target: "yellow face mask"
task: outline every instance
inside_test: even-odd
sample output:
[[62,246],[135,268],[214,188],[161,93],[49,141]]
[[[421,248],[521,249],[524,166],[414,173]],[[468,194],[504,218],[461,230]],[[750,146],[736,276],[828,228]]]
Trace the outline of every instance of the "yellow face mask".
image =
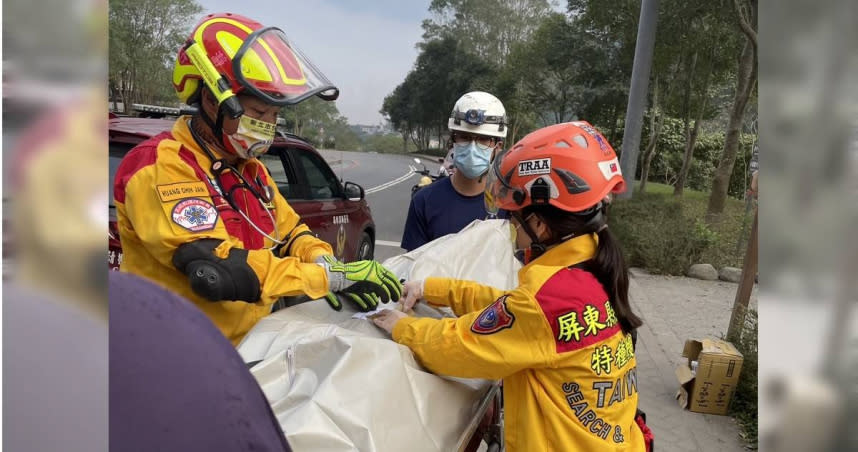
[[513,246],[515,247],[517,243],[517,234],[518,226],[514,225],[512,221],[509,221],[508,223],[510,234],[510,240]]
[[273,142],[276,131],[276,124],[242,115],[240,119],[238,128],[235,134],[227,136],[228,142],[233,148],[232,150],[241,157],[245,159],[255,158],[265,153],[269,148]]
[[[524,249],[518,248],[518,243],[517,238],[519,231],[519,229],[523,227],[523,224],[509,220],[510,238],[514,252],[514,256],[523,264],[526,264],[539,255],[534,257],[532,254],[532,249],[529,247]],[[525,224],[534,214],[532,214],[524,220]],[[527,234],[526,230],[524,233]],[[537,243],[536,245],[541,246]]]

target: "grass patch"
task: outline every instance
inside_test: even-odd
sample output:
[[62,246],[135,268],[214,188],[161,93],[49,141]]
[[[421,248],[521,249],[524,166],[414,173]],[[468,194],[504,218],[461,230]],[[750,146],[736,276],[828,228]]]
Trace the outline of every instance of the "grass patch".
[[741,267],[747,245],[747,238],[750,232],[752,216],[746,213],[744,201],[729,198],[720,222],[710,227],[704,221],[709,193],[686,189],[682,198],[673,197],[673,186],[649,182],[645,193],[636,193],[630,200],[615,200],[610,211],[611,227],[618,237],[629,265],[646,269],[653,273],[677,275],[685,274],[690,265],[698,263],[709,263],[718,268],[725,266]]
[[[646,193],[651,194],[668,195],[672,196],[674,191],[674,187],[670,185],[651,182],[647,182]],[[685,188],[682,196],[691,199],[705,199],[708,203],[708,193],[698,191],[687,188]],[[641,181],[636,181],[635,186],[636,190]]]
[[743,354],[744,360],[740,378],[730,406],[730,414],[735,417],[742,430],[741,435],[751,448],[758,449],[758,399],[757,395],[758,387],[758,361],[757,357],[758,351],[758,319],[756,310],[749,310],[746,316],[745,323],[741,337],[734,345]]

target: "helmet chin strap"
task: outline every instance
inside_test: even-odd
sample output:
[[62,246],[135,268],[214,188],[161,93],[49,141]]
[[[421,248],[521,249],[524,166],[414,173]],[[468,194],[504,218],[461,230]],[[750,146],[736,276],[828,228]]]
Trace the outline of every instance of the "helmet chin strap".
[[525,265],[545,253],[549,248],[572,238],[586,234],[598,232],[606,225],[605,216],[604,214],[606,205],[604,203],[600,203],[595,206],[584,213],[584,215],[593,214],[593,217],[585,223],[580,232],[574,232],[549,243],[543,243],[535,232],[521,216],[519,212],[511,212],[511,214],[521,225],[525,232],[531,239],[531,243],[528,248],[524,250],[524,263]]
[[217,116],[215,120],[210,117],[205,110],[201,108],[200,111],[202,117],[204,121],[212,130],[214,135],[219,139],[223,140],[223,128],[224,114],[221,108],[219,106]]
[[205,123],[212,129],[215,139],[220,140],[220,145],[226,149],[226,143],[224,142],[225,138],[223,132],[223,123],[225,118],[224,107],[220,104],[218,104],[217,111],[217,117],[213,120],[202,106],[203,99],[200,99],[199,112]]
[[517,211],[510,214],[517,220],[531,240],[531,244],[524,250],[524,257],[523,262],[525,265],[542,255],[547,250],[547,246],[541,242],[537,235],[529,225],[525,219],[521,217],[520,213]]

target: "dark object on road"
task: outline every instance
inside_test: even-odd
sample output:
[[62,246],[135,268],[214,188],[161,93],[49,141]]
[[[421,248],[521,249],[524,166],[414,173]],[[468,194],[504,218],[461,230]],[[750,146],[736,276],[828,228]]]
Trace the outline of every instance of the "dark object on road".
[[438,175],[432,175],[425,165],[418,158],[414,158],[414,161],[418,164],[422,165],[423,170],[417,169],[413,171],[417,174],[421,174],[422,176],[417,184],[414,185],[411,190],[411,197],[413,198],[416,193],[422,188],[429,185],[435,181],[442,178],[447,176],[439,173]]
[[292,451],[262,391],[235,349],[207,317],[188,301],[142,278],[126,273],[110,272],[109,281],[110,302],[109,377],[110,450],[135,451],[172,450],[195,451]]

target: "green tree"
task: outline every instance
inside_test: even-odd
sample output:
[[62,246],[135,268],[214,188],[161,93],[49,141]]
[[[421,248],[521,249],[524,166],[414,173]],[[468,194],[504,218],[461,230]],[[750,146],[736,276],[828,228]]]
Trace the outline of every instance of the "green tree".
[[280,116],[285,120],[285,126],[286,130],[307,140],[316,146],[322,148],[346,150],[358,150],[360,143],[359,137],[350,127],[346,118],[342,116],[336,106],[335,102],[325,101],[317,97],[312,97],[297,104],[283,107],[280,112]]
[[614,88],[608,81],[614,75],[609,63],[612,59],[610,47],[603,45],[598,36],[588,31],[582,24],[568,20],[563,14],[552,14],[542,22],[529,41],[515,48],[509,58],[509,70],[518,81],[518,89],[522,92],[526,107],[532,110],[540,120],[540,125],[548,125],[583,117],[592,122],[598,122],[584,114],[598,110],[592,107]]
[[344,116],[338,115],[333,122],[329,123],[325,130],[324,138],[322,144],[322,148],[354,151],[362,149],[361,142],[357,133],[352,130]]
[[735,53],[739,46],[739,41],[731,28],[734,21],[729,4],[721,2],[681,2],[675,6],[674,23],[679,24],[683,31],[683,53],[680,57],[683,69],[680,73],[681,90],[674,91],[678,98],[673,100],[673,113],[683,119],[685,144],[683,162],[674,187],[674,195],[681,196],[685,187],[696,151],[696,143],[703,121],[714,117],[722,105],[713,105],[718,93],[735,71],[732,64]]
[[373,151],[381,153],[403,153],[402,140],[398,135],[382,134],[374,134],[364,137],[363,140],[362,149],[366,151]]
[[[654,50],[650,96],[648,139],[641,155],[641,187],[645,186],[651,164],[659,159],[662,128],[666,117],[679,118],[683,122],[684,147],[679,171],[672,180],[675,184],[675,194],[680,195],[688,180],[698,146],[696,144],[703,123],[714,118],[723,107],[718,95],[735,72],[731,62],[740,44],[736,36],[731,4],[723,1],[707,2],[687,2],[680,0],[661,0],[659,7],[659,20]],[[616,49],[611,55],[617,63],[605,79],[627,85],[633,58],[640,4],[623,0],[568,0],[568,12],[573,21],[583,27],[587,33],[602,39],[601,47]],[[612,94],[593,104],[595,108],[584,112],[586,118],[597,118],[611,125],[610,141],[618,148],[618,114],[623,111],[626,93],[623,89],[606,90]],[[605,112],[605,105],[612,105],[610,109]]]
[[[658,152],[662,130],[666,116],[667,116],[661,107],[659,93],[662,86],[658,73],[656,73],[652,84],[651,106],[649,113],[650,121],[649,138],[643,153],[639,156],[641,160],[639,180],[640,178],[639,192],[645,192],[646,186],[650,176],[650,170],[652,163]],[[675,76],[675,72],[668,78],[667,91],[670,92],[670,84]]]
[[423,45],[414,67],[399,86],[385,98],[381,112],[392,125],[403,134],[403,138],[412,140],[419,149],[427,149],[431,139],[436,138],[442,143],[449,115],[454,103],[462,94],[475,89],[489,90],[494,82],[496,72],[493,67],[481,59],[466,51],[463,44],[450,36],[442,39],[431,41]]
[[506,139],[508,144],[513,144],[521,137],[538,127],[538,117],[530,106],[524,83],[524,78],[520,71],[522,69],[508,63],[497,77],[494,93],[504,104],[508,118],[509,128]]
[[[611,71],[601,82],[605,88],[604,97],[593,103],[585,113],[584,117],[610,128],[609,140],[618,150],[622,134],[621,126],[628,99],[628,91],[633,63],[640,7],[640,2],[623,0],[567,0],[567,11],[570,19],[584,28],[600,42],[603,47],[610,50],[608,54],[609,59],[604,62]],[[663,73],[658,68],[658,64],[654,64],[653,73]]]
[[311,97],[300,103],[283,107],[280,112],[280,116],[285,120],[287,130],[294,134],[316,142],[324,131],[324,127],[334,122],[339,115],[339,112],[334,102],[325,101],[317,97]]
[[746,110],[756,86],[757,78],[757,0],[733,0],[736,20],[745,39],[738,65],[735,94],[726,131],[724,147],[713,182],[707,209],[707,221],[713,223],[717,221],[724,210],[734,166],[739,148],[739,142]]
[[175,104],[176,100],[171,87],[171,71],[176,53],[188,35],[195,18],[203,9],[195,0],[111,0],[109,7],[109,86],[114,98],[121,99],[127,112],[133,102]]
[[511,72],[503,73],[499,69],[504,67],[514,47],[527,40],[552,11],[548,0],[433,0],[429,7],[431,17],[423,22],[424,40],[418,46],[421,52],[413,69],[399,86],[385,98],[381,112],[396,130],[403,135],[403,150],[407,141],[411,141],[420,149],[426,149],[434,137],[443,145],[450,110],[457,98],[468,91],[483,90],[497,95],[506,106],[512,132],[507,139],[514,139],[520,129],[530,130],[535,122],[535,115],[528,109],[524,91],[520,86],[523,78]]
[[665,116],[682,119],[684,147],[680,167],[673,181],[675,195],[682,196],[697,148],[696,144],[703,122],[714,117],[720,108],[713,100],[731,72],[730,51],[736,44],[729,29],[729,11],[720,2],[686,2],[679,0],[665,0],[660,3],[659,18],[654,55],[651,89],[650,138],[642,155],[641,190],[645,187],[651,163],[659,153],[659,138]]
[[402,84],[398,85],[391,94],[386,97],[380,112],[402,135],[404,143],[410,141],[419,149],[426,149],[429,143],[431,127],[437,122],[428,112],[432,107],[425,107],[423,101],[429,88],[424,81],[427,75],[414,68],[406,77]]
[[551,6],[547,0],[433,0],[428,8],[432,18],[424,20],[423,25],[424,33],[423,38],[426,43],[439,39],[452,37],[465,44],[473,55],[498,64],[504,64],[514,44],[528,39],[530,35],[551,12]]
[[396,87],[393,92],[387,95],[384,100],[380,112],[391,125],[396,130],[400,132],[402,140],[402,151],[406,152],[408,144],[414,134],[417,120],[413,112],[415,108],[412,103],[414,97],[412,93],[414,89],[414,84],[407,75],[405,81]]

